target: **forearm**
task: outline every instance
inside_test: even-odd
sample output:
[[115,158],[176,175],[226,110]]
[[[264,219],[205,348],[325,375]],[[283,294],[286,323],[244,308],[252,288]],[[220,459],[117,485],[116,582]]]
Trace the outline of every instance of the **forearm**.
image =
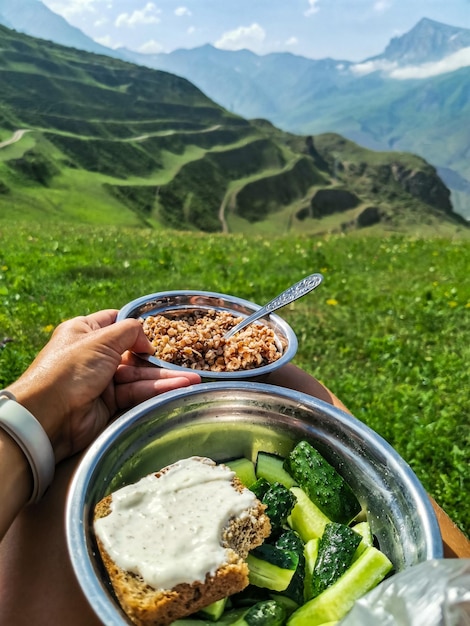
[[302,392],[329,403],[344,411],[349,412],[346,406],[326,387],[315,378],[294,364],[289,364],[272,373],[267,376],[265,382]]
[[17,515],[29,499],[32,488],[32,476],[29,464],[24,454],[20,448],[16,443],[4,430],[0,428],[0,499],[1,503],[0,510],[0,541]]

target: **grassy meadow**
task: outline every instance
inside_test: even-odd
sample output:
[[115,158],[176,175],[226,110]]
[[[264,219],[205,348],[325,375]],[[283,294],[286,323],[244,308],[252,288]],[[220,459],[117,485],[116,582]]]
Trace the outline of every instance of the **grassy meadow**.
[[424,485],[464,532],[470,533],[470,437],[468,371],[470,360],[470,247],[468,239],[411,238],[406,236],[368,237],[353,234],[318,238],[298,236],[280,237],[188,233],[120,227],[22,224],[9,220],[0,223],[0,389],[20,374],[48,339],[55,325],[67,318],[102,308],[118,308],[140,295],[167,289],[201,289],[235,294],[262,304],[307,273],[322,272],[326,279],[319,289],[281,311],[299,337],[299,349],[294,362],[324,382],[356,415],[390,442],[413,468]]

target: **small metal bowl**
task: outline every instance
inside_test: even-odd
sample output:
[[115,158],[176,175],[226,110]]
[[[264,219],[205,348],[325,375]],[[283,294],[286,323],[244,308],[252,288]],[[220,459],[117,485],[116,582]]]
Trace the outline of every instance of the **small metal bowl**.
[[[160,292],[143,296],[123,306],[118,313],[117,321],[127,318],[140,318],[144,319],[149,316],[159,315],[179,315],[193,311],[207,311],[212,310],[229,312],[237,316],[245,317],[260,309],[260,305],[234,296],[213,292],[184,290],[176,291]],[[271,313],[268,317],[261,319],[257,322],[269,326],[274,332],[278,348],[283,354],[275,361],[257,368],[226,372],[219,372],[186,368],[149,355],[138,355],[155,365],[164,368],[181,371],[197,372],[205,379],[227,380],[248,379],[258,379],[281,367],[293,359],[297,351],[298,345],[297,338],[292,328],[279,316]]]
[[443,558],[443,548],[438,522],[426,492],[411,469],[386,441],[356,418],[311,396],[284,388],[253,382],[211,382],[185,388],[164,394],[135,407],[109,426],[89,448],[76,472],[69,491],[66,514],[66,529],[69,552],[77,578],[89,602],[104,624],[122,626],[130,623],[115,600],[97,552],[92,527],[93,510],[96,503],[110,492],[178,460],[194,455],[206,456],[221,461],[243,456],[255,460],[259,450],[285,456],[297,442],[303,439],[310,441],[345,478],[359,498],[380,547],[391,560],[397,572],[427,559]]

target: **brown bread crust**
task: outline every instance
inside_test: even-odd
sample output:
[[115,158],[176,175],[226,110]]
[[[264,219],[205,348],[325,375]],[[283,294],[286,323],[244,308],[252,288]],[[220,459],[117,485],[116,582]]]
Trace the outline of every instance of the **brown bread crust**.
[[[185,617],[218,600],[243,590],[248,584],[248,569],[245,559],[249,551],[261,544],[271,531],[269,519],[265,514],[265,507],[257,500],[257,505],[241,518],[232,520],[221,538],[222,544],[227,548],[228,558],[226,563],[217,570],[213,576],[207,575],[204,581],[197,581],[191,584],[185,583],[179,584],[170,590],[157,590],[144,582],[142,578],[118,567],[107,553],[97,536],[96,539],[100,555],[119,603],[132,622],[139,626],[165,626],[180,618]],[[112,495],[108,495],[95,505],[94,520],[107,516],[111,510]],[[235,490],[245,489],[236,476],[232,483]]]

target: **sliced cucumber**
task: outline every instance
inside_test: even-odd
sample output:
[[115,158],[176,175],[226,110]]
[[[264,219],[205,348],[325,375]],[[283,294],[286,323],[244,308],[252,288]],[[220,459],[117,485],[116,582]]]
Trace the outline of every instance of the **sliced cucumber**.
[[[247,609],[245,607],[240,609],[233,609],[224,613],[216,623],[219,626],[231,626],[244,615]],[[214,622],[206,619],[199,619],[192,617],[184,618],[172,622],[172,626],[214,626]]]
[[263,452],[259,452],[257,457],[256,468],[256,474],[257,478],[264,478],[271,483],[278,482],[289,488],[295,485],[296,481],[292,477],[283,467],[284,459],[276,455]]
[[311,599],[311,594],[312,576],[318,554],[319,542],[321,541],[317,538],[308,540],[304,545],[305,566],[304,595],[305,601]]
[[370,525],[367,521],[363,521],[352,526],[352,530],[359,534],[361,537],[361,541],[358,547],[354,556],[353,560],[357,559],[367,547],[373,546],[374,540],[373,534]]
[[241,458],[235,459],[224,463],[224,465],[228,466],[231,470],[235,472],[240,481],[242,482],[245,487],[249,488],[256,480],[255,466],[254,462],[249,459],[243,457]]
[[373,588],[390,572],[393,566],[385,554],[373,547],[369,547],[362,554],[336,582],[315,598],[309,601],[292,614],[287,622],[288,626],[318,626],[331,621],[339,621],[349,612],[356,600]]
[[216,621],[220,619],[225,609],[227,602],[228,598],[223,598],[199,610],[198,614],[204,619],[208,619],[212,621]]
[[325,530],[319,541],[318,553],[312,576],[312,580],[311,591],[307,590],[307,597],[312,598],[319,595],[326,589],[336,582],[345,571],[349,568],[361,539],[360,535],[346,525],[334,522],[332,522],[326,525]]
[[287,614],[285,608],[274,599],[262,601],[249,608],[243,616],[232,625],[234,626],[282,626],[285,624]]
[[311,539],[322,537],[326,524],[332,522],[310,499],[306,493],[300,487],[292,487],[291,490],[296,497],[297,501],[288,519],[289,526],[298,532],[305,544]]
[[249,582],[253,585],[279,592],[286,590],[290,583],[294,575],[298,565],[299,559],[298,555],[293,551],[280,549],[273,545],[265,543],[255,549],[248,555],[247,560],[249,571]]
[[282,595],[282,593],[270,593],[270,598],[274,599],[277,603],[283,605],[286,611],[286,615],[292,614],[299,606],[295,601],[285,595]]
[[333,521],[348,525],[361,511],[361,505],[351,488],[344,479],[336,470],[321,454],[306,441],[300,441],[286,458],[284,464],[284,469],[294,478],[296,482],[325,515]]

